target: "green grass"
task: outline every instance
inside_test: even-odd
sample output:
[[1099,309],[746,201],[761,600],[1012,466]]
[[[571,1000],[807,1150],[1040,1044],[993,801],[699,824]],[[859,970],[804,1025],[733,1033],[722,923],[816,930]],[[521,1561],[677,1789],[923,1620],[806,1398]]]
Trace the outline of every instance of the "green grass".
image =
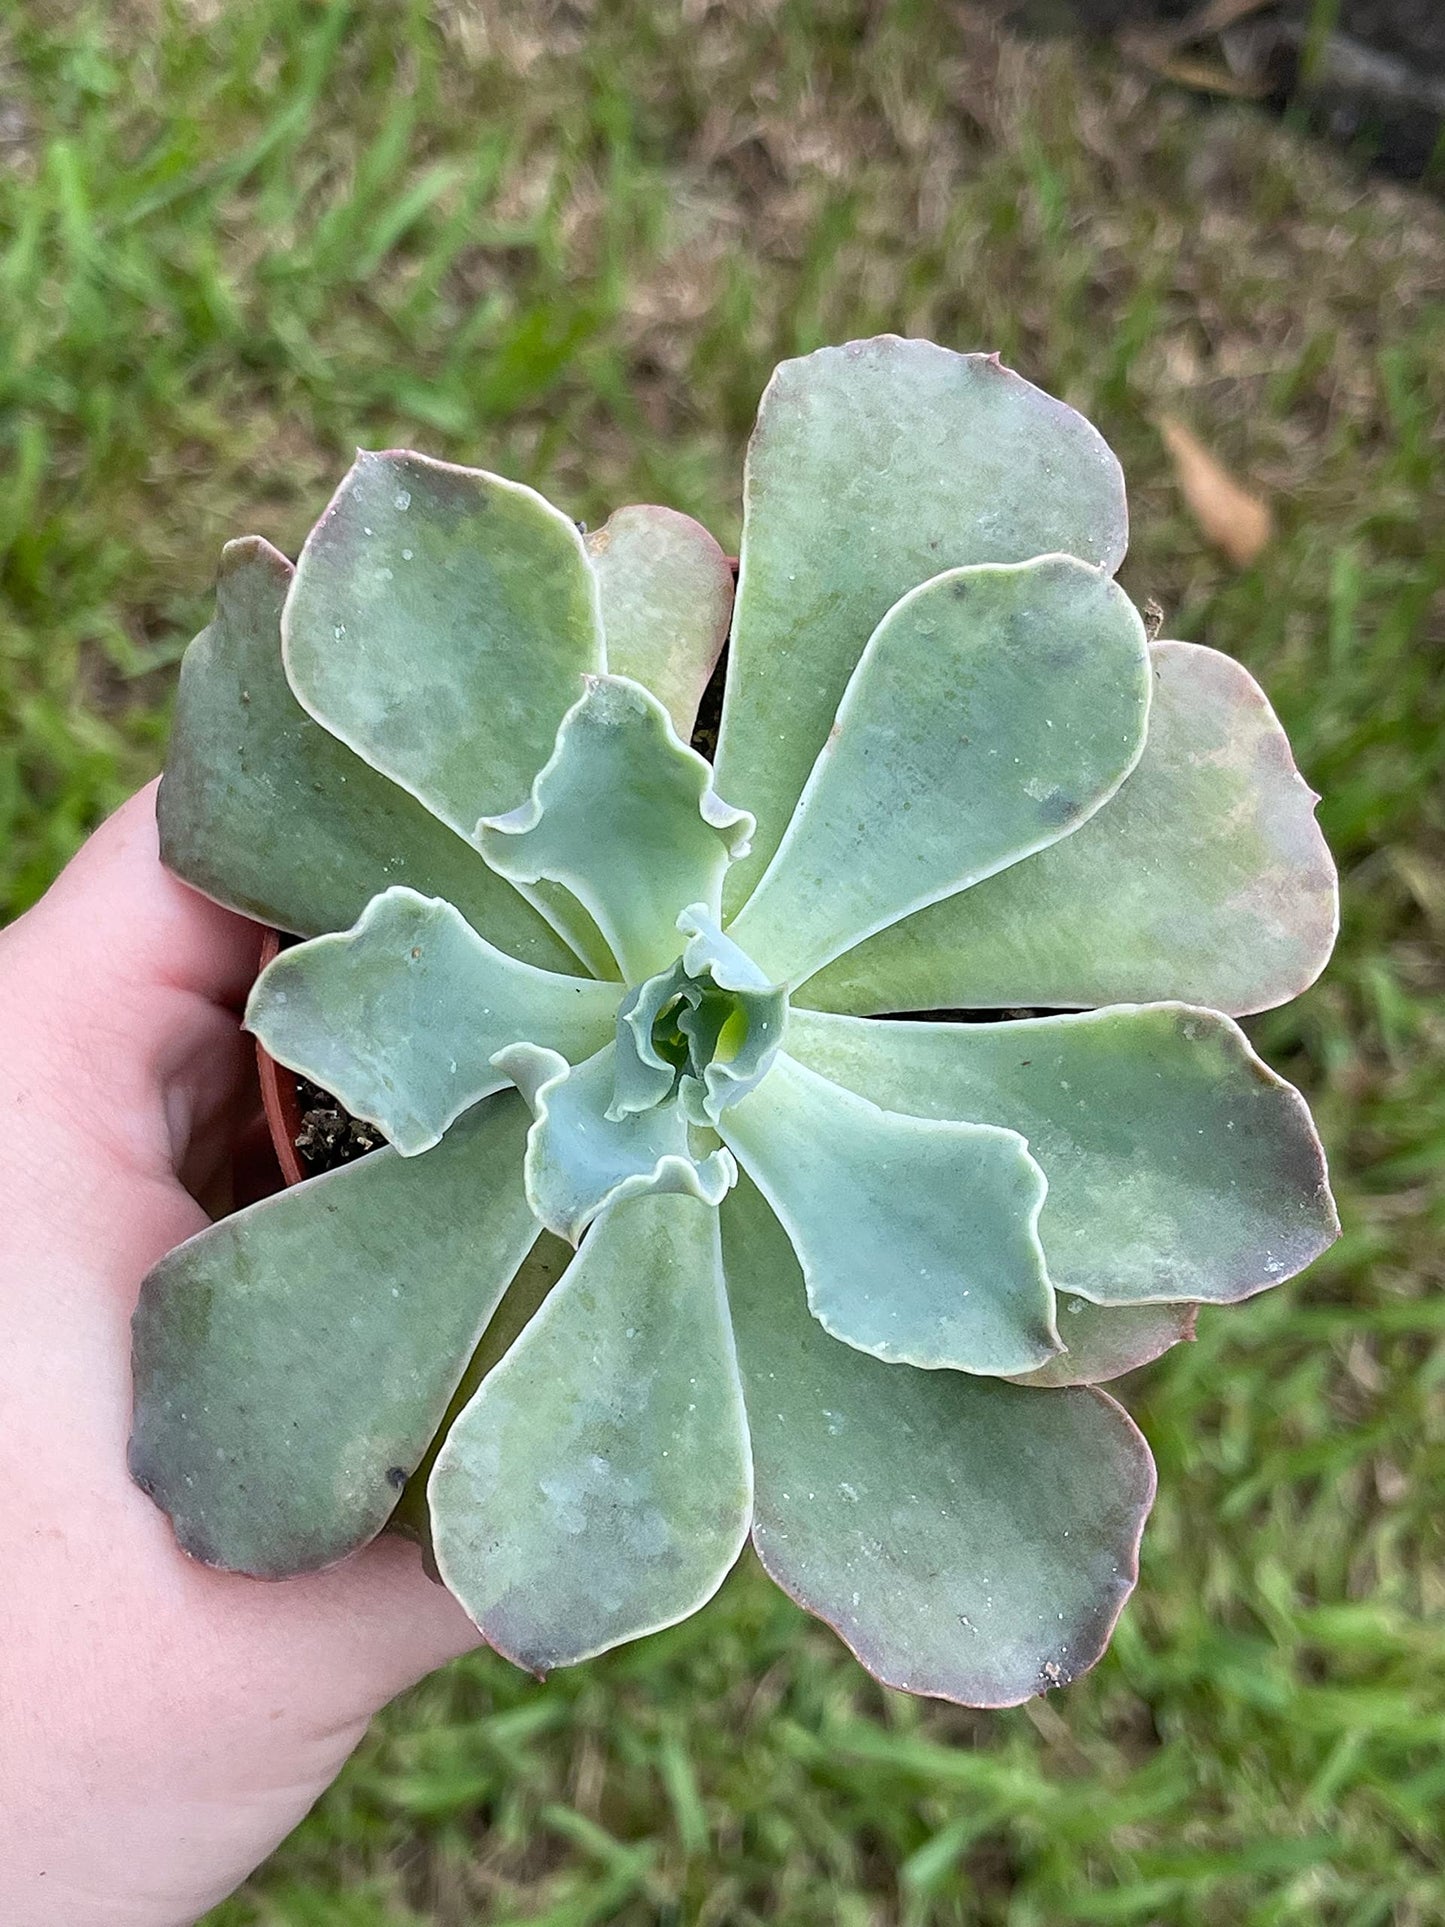
[[[669,499],[735,539],[741,450],[759,387],[780,355],[882,327],[990,348],[1094,416],[1132,475],[1136,536],[1125,582],[1170,611],[1166,628],[1235,652],[1262,675],[1293,735],[1346,878],[1345,937],[1325,983],[1255,1033],[1315,1100],[1339,1182],[1346,1235],[1310,1276],[1227,1315],[1129,1388],[1162,1470],[1140,1591],[1096,1674],[1030,1709],[982,1716],[887,1695],[747,1566],[695,1622],[538,1687],[483,1655],[434,1678],[383,1719],[331,1796],[211,1927],[656,1923],[1413,1927],[1445,1921],[1445,1581],[1439,1520],[1445,1483],[1445,1078],[1445,830],[1437,770],[1445,726],[1445,208],[1366,178],[1242,109],[1215,110],[1069,51],[1008,47],[954,6],[736,0],[736,4],[309,4],[307,0],[29,0],[0,29],[0,902],[30,902],[93,821],[158,764],[175,659],[204,614],[220,542],[252,528],[293,550],[357,444],[408,443],[532,480],[590,522],[624,499]],[[1281,533],[1253,570],[1231,574],[1183,517],[1153,422],[1175,412],[1274,500]]]

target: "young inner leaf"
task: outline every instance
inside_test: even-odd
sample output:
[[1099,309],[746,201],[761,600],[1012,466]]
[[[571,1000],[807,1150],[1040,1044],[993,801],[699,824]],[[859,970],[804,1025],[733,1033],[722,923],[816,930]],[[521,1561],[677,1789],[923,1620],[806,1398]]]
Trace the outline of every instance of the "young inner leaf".
[[783,1035],[788,1000],[781,987],[769,984],[748,958],[719,931],[701,904],[683,913],[678,926],[690,937],[681,956],[669,969],[639,986],[624,1002],[617,1025],[616,1084],[608,1115],[613,1121],[678,1099],[694,1124],[715,1124],[721,1111],[756,1087],[771,1066]]

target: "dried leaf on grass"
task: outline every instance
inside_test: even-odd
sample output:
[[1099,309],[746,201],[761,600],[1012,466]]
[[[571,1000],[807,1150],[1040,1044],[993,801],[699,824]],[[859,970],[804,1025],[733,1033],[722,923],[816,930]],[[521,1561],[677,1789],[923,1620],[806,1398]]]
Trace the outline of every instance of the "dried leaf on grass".
[[1174,417],[1162,416],[1157,424],[1173,463],[1178,485],[1193,519],[1206,540],[1238,568],[1248,567],[1256,560],[1273,535],[1273,515],[1268,503],[1238,482],[1193,433]]

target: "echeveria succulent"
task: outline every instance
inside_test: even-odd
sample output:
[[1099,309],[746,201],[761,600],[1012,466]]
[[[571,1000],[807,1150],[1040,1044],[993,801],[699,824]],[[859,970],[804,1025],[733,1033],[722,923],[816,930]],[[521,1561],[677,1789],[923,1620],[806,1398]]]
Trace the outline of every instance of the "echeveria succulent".
[[[160,810],[165,861],[194,886],[299,938],[257,980],[247,1020],[271,1053],[383,1132],[388,1147],[230,1216],[169,1256],[146,1280],[136,1318],[134,1472],[199,1559],[272,1578],[338,1561],[397,1517],[425,1535],[436,1571],[498,1650],[541,1673],[680,1619],[715,1591],[750,1532],[765,1569],[889,1683],[978,1705],[1008,1704],[1072,1678],[1099,1655],[1130,1586],[1155,1475],[1140,1433],[1098,1385],[1189,1337],[1198,1305],[1235,1302],[1300,1270],[1336,1233],[1322,1155],[1303,1101],[1258,1060],[1233,1018],[1287,1000],[1322,969],[1335,931],[1335,875],[1280,728],[1249,675],[1206,647],[1154,642],[1114,578],[1127,533],[1120,469],[1092,426],[989,358],[885,336],[784,363],[766,392],[748,457],[738,590],[713,539],[670,509],[624,508],[593,538],[525,486],[406,452],[360,456],[295,565],[253,538],[225,550],[216,618],[188,652]],[[689,741],[732,614],[715,771]]]

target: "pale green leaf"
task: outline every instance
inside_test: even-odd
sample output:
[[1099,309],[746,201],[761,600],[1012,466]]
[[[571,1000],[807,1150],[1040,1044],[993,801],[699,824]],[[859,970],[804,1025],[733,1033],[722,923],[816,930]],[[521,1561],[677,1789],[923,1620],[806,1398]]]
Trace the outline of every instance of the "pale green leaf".
[[688,1122],[674,1102],[641,1112],[611,1116],[616,1090],[616,1049],[613,1043],[573,1069],[557,1052],[524,1042],[496,1054],[495,1067],[518,1085],[534,1114],[525,1157],[526,1190],[534,1212],[546,1228],[576,1245],[589,1224],[608,1206],[649,1193],[683,1193],[716,1205],[734,1180],[737,1172],[727,1149],[717,1148],[695,1157],[690,1147]]
[[534,968],[506,956],[477,935],[451,904],[396,887],[375,898],[353,928],[283,951],[257,980],[247,1005],[246,1023],[273,1057],[338,1097],[352,1115],[375,1124],[405,1157],[428,1151],[457,1116],[508,1081],[491,1064],[495,1053],[523,1039],[542,1043],[573,1059],[590,1056],[605,1045],[615,1028],[616,987]]
[[742,1548],[751,1511],[750,1459],[735,1356],[722,1285],[716,1212],[692,1198],[656,1196],[619,1204],[596,1224],[571,1267],[451,1429],[430,1478],[428,1496],[436,1558],[442,1577],[498,1652],[540,1674],[684,1619],[713,1595]]
[[1105,1383],[1152,1361],[1178,1343],[1193,1340],[1199,1310],[1195,1304],[1141,1304],[1101,1306],[1060,1291],[1058,1295],[1058,1328],[1067,1350],[1032,1373],[1020,1375],[1012,1382],[1034,1387],[1064,1387]]
[[621,980],[620,969],[605,938],[586,909],[563,887],[546,882],[518,886],[517,890],[547,921],[575,955],[597,978],[615,983]]
[[749,816],[724,804],[711,787],[711,770],[705,760],[679,739],[662,704],[636,682],[610,676],[589,679],[587,691],[561,722],[552,755],[534,781],[529,802],[480,824],[477,839],[488,862],[501,874],[519,883],[554,882],[568,889],[595,919],[630,983],[664,969],[678,954],[677,917],[686,906],[700,899],[717,915],[724,871],[753,828]]
[[457,1122],[442,1144],[422,1158],[405,1160],[386,1148],[222,1220],[163,1258],[144,1281],[134,1320],[135,1421],[129,1456],[134,1477],[170,1516],[182,1548],[207,1564],[272,1578],[328,1566],[376,1536],[428,1446],[482,1331],[539,1232],[520,1182],[526,1107],[511,1093],[491,1099]]
[[228,543],[221,558],[215,617],[189,646],[182,663],[173,728],[157,808],[163,861],[177,876],[221,903],[283,930],[307,936],[349,925],[375,894],[398,882],[447,898],[503,951],[544,967],[571,967],[571,953],[510,885],[490,871],[476,851],[402,789],[379,774],[307,715],[291,692],[282,667],[280,617],[292,573],[290,562],[258,537]]
[[927,908],[831,964],[800,993],[810,1006],[861,1012],[943,1008],[1075,1007],[1176,998],[1240,1015],[1273,1007],[1299,994],[1323,970],[1335,938],[1338,908],[1335,868],[1312,813],[1316,799],[1294,767],[1287,741],[1262,692],[1239,663],[1195,644],[1163,641],[1152,648],[1155,684],[1144,756],[1116,797],[1072,836],[954,900]]
[[1281,1281],[1309,1264],[1338,1234],[1320,1143],[1303,1098],[1259,1059],[1236,1024],[1217,1013],[1178,1004],[1160,1004],[1004,1023],[952,1024],[870,1020],[793,1011],[789,1047],[805,1064],[876,1103],[933,1118],[967,1117],[1021,1132],[1049,1182],[1038,1231],[1058,1289],[1106,1304],[1191,1300],[1230,1303]]
[[1008,1706],[1076,1678],[1100,1657],[1137,1575],[1137,1548],[1155,1488],[1152,1463],[1141,1435],[1112,1400],[1093,1390],[1039,1391],[955,1372],[925,1372],[883,1363],[831,1339],[805,1311],[801,1276],[786,1234],[745,1177],[722,1207],[724,1259],[753,1449],[755,1484],[754,1541],[765,1569],[800,1604],[832,1625],[869,1670],[889,1685],[974,1706]]
[[388,1531],[400,1532],[422,1546],[428,1570],[436,1576],[427,1493],[430,1473],[447,1434],[486,1377],[510,1349],[572,1262],[573,1248],[543,1229],[494,1311],[454,1391],[450,1403],[423,1458],[414,1470],[388,1523]]
[[646,980],[625,996],[618,1010],[613,1096],[608,1108],[608,1118],[615,1119],[650,1110],[675,1096],[685,1058],[686,1040],[677,1033],[667,1054],[659,1047],[661,1031],[668,1028],[662,1013],[676,1004],[687,980],[680,961],[666,971]]
[[782,1053],[758,1088],[724,1114],[719,1132],[782,1221],[797,1252],[813,1313],[832,1336],[891,1363],[1000,1375],[1031,1371],[1062,1349],[1055,1326],[1053,1293],[1036,1229],[1046,1184],[1021,1135],[991,1124],[927,1120],[883,1110]]
[[714,538],[696,521],[668,507],[640,505],[617,509],[602,527],[587,537],[586,547],[598,578],[608,671],[640,682],[662,701],[683,741],[690,739],[701,699],[726,637],[733,599],[733,577],[727,560]]
[[496,476],[403,452],[362,453],[303,547],[283,617],[286,671],[303,707],[372,765],[409,790],[461,835],[470,839],[480,818],[516,806],[551,752],[559,721],[583,691],[583,676],[605,666],[596,582],[575,524],[533,490]]
[[781,838],[867,639],[890,607],[915,586],[951,568],[1065,552],[1112,573],[1125,553],[1127,521],[1122,473],[1106,443],[1084,418],[983,354],[961,355],[930,343],[885,336],[825,349],[778,367],[763,397],[747,457],[741,561],[718,763],[720,788],[759,819],[752,854],[727,880],[727,908],[740,906]]
[[768,976],[796,985],[856,943],[923,906],[956,893],[1072,833],[1114,794],[1140,755],[1145,735],[1150,683],[1145,629],[1134,607],[1108,575],[1066,556],[1048,556],[1015,566],[987,566],[941,575],[906,595],[879,624],[853,673],[828,736],[769,869],[731,926],[731,933]]

